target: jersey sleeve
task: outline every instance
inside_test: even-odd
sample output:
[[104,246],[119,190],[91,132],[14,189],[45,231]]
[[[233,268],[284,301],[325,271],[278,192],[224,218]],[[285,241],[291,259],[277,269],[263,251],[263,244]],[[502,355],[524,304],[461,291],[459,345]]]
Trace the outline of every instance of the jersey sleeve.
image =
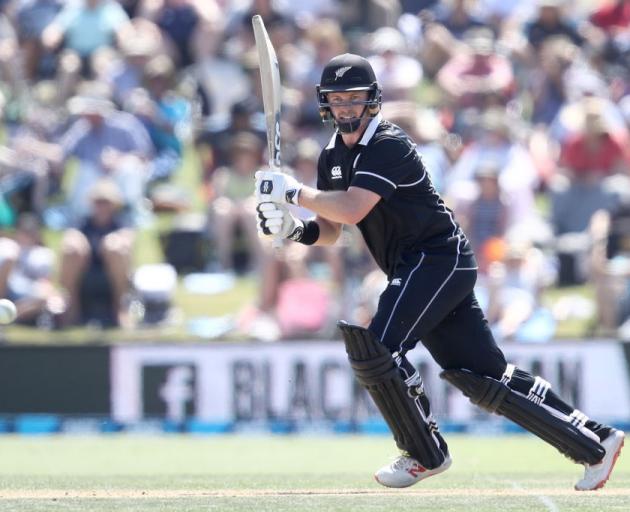
[[387,200],[394,192],[400,183],[405,183],[412,177],[414,172],[420,176],[422,169],[422,165],[413,145],[405,139],[398,137],[387,137],[374,142],[360,156],[350,185],[369,190]]
[[317,189],[325,191],[332,188],[330,184],[328,174],[326,171],[327,167],[326,162],[326,152],[322,151],[319,157],[318,164]]

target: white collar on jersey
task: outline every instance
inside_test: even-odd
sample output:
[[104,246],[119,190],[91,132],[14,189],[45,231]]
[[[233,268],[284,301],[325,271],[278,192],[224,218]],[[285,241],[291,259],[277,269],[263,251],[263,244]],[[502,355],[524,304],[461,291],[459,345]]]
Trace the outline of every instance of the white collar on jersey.
[[[358,144],[365,146],[370,141],[374,134],[379,124],[383,119],[382,115],[380,112],[376,117],[372,118]],[[340,131],[336,130],[332,137],[325,149],[331,149],[335,147],[336,139]]]

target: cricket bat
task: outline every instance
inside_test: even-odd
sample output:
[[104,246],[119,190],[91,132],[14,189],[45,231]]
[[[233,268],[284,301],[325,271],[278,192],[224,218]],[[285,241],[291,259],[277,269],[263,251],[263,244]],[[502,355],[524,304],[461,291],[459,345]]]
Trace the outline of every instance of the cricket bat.
[[[281,140],[280,125],[281,103],[281,86],[278,61],[276,54],[265,27],[262,17],[258,15],[253,15],[252,22],[258,56],[262,88],[263,102],[266,124],[269,161],[269,166],[272,171],[281,171]],[[276,238],[273,242],[274,249],[282,246],[282,238]]]

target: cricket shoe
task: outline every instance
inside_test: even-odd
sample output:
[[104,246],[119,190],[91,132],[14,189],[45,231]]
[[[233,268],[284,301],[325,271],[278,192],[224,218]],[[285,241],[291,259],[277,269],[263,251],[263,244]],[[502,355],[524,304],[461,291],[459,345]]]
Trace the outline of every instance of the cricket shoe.
[[601,442],[606,452],[601,462],[597,464],[585,464],[585,470],[584,477],[576,483],[575,489],[579,491],[589,491],[599,489],[603,487],[609,478],[617,459],[624,444],[624,431],[613,429],[607,438]]
[[452,462],[450,455],[447,454],[441,465],[433,469],[428,469],[423,466],[415,459],[411,457],[403,455],[399,456],[389,465],[385,466],[377,471],[374,476],[377,482],[386,487],[399,488],[403,488],[408,487],[422,480],[445,471],[449,468]]

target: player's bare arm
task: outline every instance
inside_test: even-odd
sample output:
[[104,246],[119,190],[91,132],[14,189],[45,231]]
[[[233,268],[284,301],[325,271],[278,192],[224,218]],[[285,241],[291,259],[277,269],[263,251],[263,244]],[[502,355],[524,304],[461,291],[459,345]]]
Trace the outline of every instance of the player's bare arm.
[[[264,236],[276,236],[311,245],[333,245],[339,237],[342,224],[357,224],[371,211],[381,198],[378,194],[363,188],[350,186],[347,191],[322,191],[303,185],[287,174],[270,171],[259,171],[256,175],[256,192],[259,203],[259,232]],[[294,217],[286,206],[289,204],[297,205],[310,209],[318,215],[317,220],[305,222]]]
[[335,244],[339,237],[342,231],[342,223],[335,222],[320,216],[317,216],[314,222],[318,223],[320,234],[314,245],[323,246]]
[[319,216],[313,221],[304,221],[296,218],[285,205],[268,202],[261,202],[257,207],[259,221],[258,226],[259,235],[262,237],[285,238],[310,245],[333,245],[339,237],[343,224]]
[[357,187],[351,187],[346,191],[321,191],[308,187],[302,187],[298,199],[300,205],[313,211],[326,219],[343,224],[349,224],[353,225],[358,223],[368,214],[381,198],[375,193],[371,191]]

